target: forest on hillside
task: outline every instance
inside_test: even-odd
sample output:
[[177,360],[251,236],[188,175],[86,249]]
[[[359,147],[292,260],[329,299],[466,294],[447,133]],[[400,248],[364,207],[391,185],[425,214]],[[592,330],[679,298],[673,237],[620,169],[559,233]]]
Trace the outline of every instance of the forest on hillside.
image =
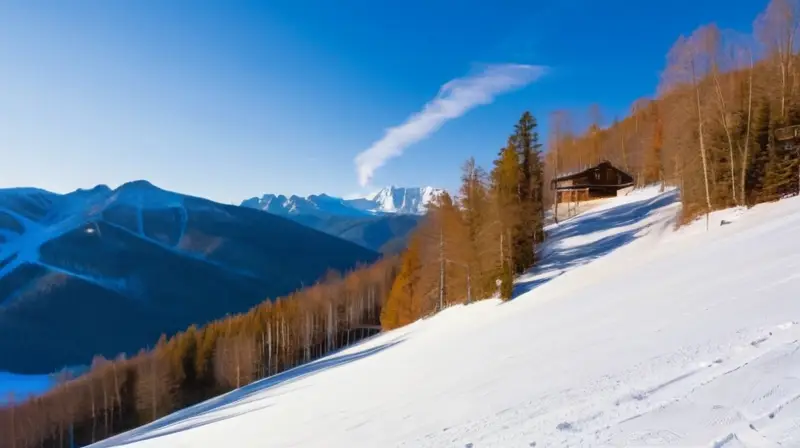
[[127,430],[222,393],[319,358],[377,332],[402,326],[452,305],[493,297],[512,298],[513,277],[537,264],[537,247],[545,240],[544,219],[553,196],[549,181],[559,173],[580,170],[606,159],[635,177],[638,186],[660,182],[680,187],[684,223],[720,208],[752,205],[798,193],[800,174],[798,147],[774,139],[781,129],[800,123],[800,62],[796,40],[800,19],[800,1],[773,0],[755,20],[752,35],[743,35],[709,24],[678,38],[668,54],[657,96],[634,102],[629,115],[603,127],[600,106],[591,107],[589,129],[575,129],[577,111],[555,111],[550,118],[547,146],[540,143],[536,118],[526,111],[510,130],[508,140],[488,149],[497,155],[490,169],[478,166],[472,157],[463,164],[460,191],[441,196],[412,235],[404,253],[343,275],[332,273],[316,285],[275,300],[268,300],[246,313],[221,319],[201,328],[192,327],[172,337],[163,336],[152,350],[145,350],[130,359],[94,359],[90,373],[75,379],[66,378],[53,390],[39,397],[10,397],[12,405],[0,410],[0,448],[64,447],[87,444]]
[[[721,29],[714,23],[700,26],[689,35],[678,37],[667,55],[656,97],[639,99],[632,104],[629,115],[605,127],[601,127],[602,113],[599,105],[594,105],[584,112],[561,110],[552,113],[546,164],[549,168],[547,174],[585,168],[602,160],[608,160],[636,177],[638,185],[664,182],[681,188],[684,222],[718,209],[734,206],[750,206],[797,193],[800,163],[797,144],[776,141],[775,135],[788,127],[800,124],[800,65],[797,36],[800,25],[800,2],[793,0],[772,0],[754,21],[752,35]],[[588,118],[589,128],[579,133],[574,127],[578,114]]]

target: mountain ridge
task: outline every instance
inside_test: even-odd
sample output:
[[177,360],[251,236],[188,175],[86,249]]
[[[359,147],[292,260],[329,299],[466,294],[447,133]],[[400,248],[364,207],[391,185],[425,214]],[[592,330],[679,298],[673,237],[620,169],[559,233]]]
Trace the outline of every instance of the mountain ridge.
[[329,195],[324,193],[305,196],[265,194],[260,197],[253,197],[242,201],[241,206],[260,210],[280,215],[295,215],[308,214],[321,216],[325,215],[348,216],[368,216],[394,214],[425,215],[429,204],[445,190],[429,186],[423,187],[403,187],[389,186],[364,197],[347,199]]
[[0,370],[22,373],[45,373],[67,365],[87,363],[96,353],[110,358],[121,352],[130,353],[154,343],[161,333],[170,334],[192,324],[201,324],[230,313],[242,312],[271,297],[278,297],[321,278],[329,269],[345,271],[380,258],[377,252],[276,215],[164,190],[144,181],[132,181],[113,189],[105,186],[77,190],[63,195],[38,189],[0,189]]
[[404,248],[411,232],[427,212],[427,208],[444,190],[432,187],[403,187],[389,186],[365,197],[345,199],[323,193],[306,196],[265,194],[261,198],[253,197],[242,202],[241,206],[288,218],[304,225],[383,253],[390,254],[399,252]]

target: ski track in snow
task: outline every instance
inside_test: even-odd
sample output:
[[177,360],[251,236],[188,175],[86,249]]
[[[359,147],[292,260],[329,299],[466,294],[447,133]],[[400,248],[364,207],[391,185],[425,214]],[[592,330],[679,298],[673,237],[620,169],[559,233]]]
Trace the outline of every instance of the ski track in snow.
[[[165,249],[197,260],[248,278],[259,278],[253,273],[224,266],[199,254],[179,249],[186,232],[189,218],[183,198],[179,195],[161,190],[143,191],[132,189],[132,191],[117,192],[109,196],[102,193],[86,197],[59,196],[61,203],[53,207],[38,223],[8,208],[0,207],[0,213],[6,213],[17,221],[24,230],[21,234],[5,229],[0,229],[0,236],[6,237],[6,241],[0,241],[0,279],[25,263],[35,264],[46,268],[55,274],[61,274],[86,281],[104,288],[124,293],[128,282],[123,278],[108,278],[83,274],[41,261],[40,252],[41,245],[87,225],[102,220],[105,224],[135,236]],[[172,246],[147,236],[144,230],[144,211],[154,206],[158,208],[176,208],[180,216],[178,240]],[[134,231],[103,219],[102,213],[108,206],[122,204],[134,207],[138,230]],[[25,285],[10,295],[0,304],[7,305],[26,290],[37,285]],[[13,259],[3,266],[2,261]]]
[[742,447],[800,446],[800,275],[796,274],[800,261],[800,198],[762,205],[750,210],[733,209],[712,214],[709,232],[703,220],[674,231],[678,194],[647,189],[602,204],[589,212],[553,226],[538,267],[518,280],[516,299],[505,304],[493,299],[466,306],[457,306],[403,328],[380,335],[328,357],[247,386],[95,445],[99,447],[130,446],[137,448],[196,447],[489,447],[671,446]]

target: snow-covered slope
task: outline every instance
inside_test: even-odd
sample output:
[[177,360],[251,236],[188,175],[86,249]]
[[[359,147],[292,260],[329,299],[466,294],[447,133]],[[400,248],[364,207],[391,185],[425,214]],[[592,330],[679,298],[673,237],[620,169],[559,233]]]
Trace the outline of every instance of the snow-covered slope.
[[134,181],[112,190],[104,185],[63,195],[32,189],[0,190],[0,370],[21,373],[48,373],[67,365],[83,365],[96,354],[111,358],[119,353],[132,353],[156,341],[161,333],[169,334],[232,313],[243,312],[268,297],[278,297],[321,278],[328,269],[344,271],[378,258],[378,253],[276,216],[163,190],[143,181]]
[[287,198],[283,195],[265,194],[261,198],[253,197],[242,202],[242,206],[257,209],[284,216],[303,215],[309,215],[321,217],[336,216],[368,216],[384,214],[398,214],[423,215],[426,211],[428,205],[443,191],[432,187],[422,187],[406,188],[390,186],[382,189],[375,193],[363,198],[343,199],[323,194],[304,197],[293,195]]
[[684,446],[800,446],[800,273],[800,199],[713,214],[708,232],[704,221],[673,231],[677,194],[645,190],[610,202],[554,227],[540,267],[519,280],[517,299],[507,303],[492,300],[457,307],[304,366],[203,403],[97,445],[142,447],[428,447],[637,446],[661,444]]

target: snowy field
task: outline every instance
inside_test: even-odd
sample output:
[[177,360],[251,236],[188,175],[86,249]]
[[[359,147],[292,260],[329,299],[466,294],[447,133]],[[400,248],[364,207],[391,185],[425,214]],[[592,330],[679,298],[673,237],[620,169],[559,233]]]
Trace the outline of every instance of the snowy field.
[[657,445],[716,447],[800,446],[800,199],[713,214],[708,233],[703,220],[675,232],[674,223],[679,207],[676,193],[644,190],[616,199],[555,227],[540,268],[519,280],[517,298],[507,304],[494,300],[452,308],[431,318],[375,338],[330,357],[268,379],[178,413],[94,446],[170,447],[465,447],[634,446]]

